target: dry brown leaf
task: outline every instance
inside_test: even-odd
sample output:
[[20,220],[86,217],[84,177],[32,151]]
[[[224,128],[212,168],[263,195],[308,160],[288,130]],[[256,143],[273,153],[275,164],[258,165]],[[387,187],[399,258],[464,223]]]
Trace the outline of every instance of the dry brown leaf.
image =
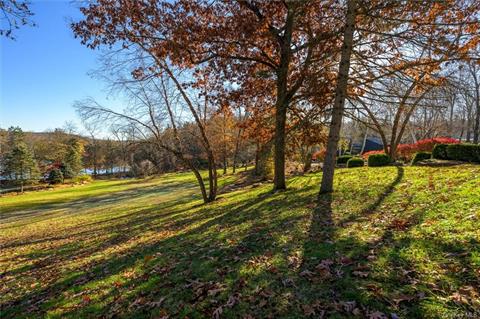
[[350,265],[353,264],[353,260],[350,257],[344,256],[340,258],[340,263],[344,266]]
[[340,308],[339,310],[342,310],[348,313],[352,312],[356,307],[356,302],[354,301],[341,301],[337,304],[341,307]]
[[315,310],[312,306],[308,305],[302,305],[302,309],[305,316],[310,316],[315,315]]
[[149,302],[148,301],[147,306],[153,307],[157,307],[162,306],[160,305],[164,302],[165,298],[166,297],[163,297],[158,300],[154,302]]
[[393,296],[393,298],[392,299],[395,304],[396,305],[398,306],[400,302],[405,301],[410,301],[416,298],[413,296],[408,295],[404,294],[400,294]]
[[302,271],[300,274],[300,276],[310,278],[314,276],[314,273],[307,269],[307,270]]
[[223,307],[221,306],[217,308],[216,308],[214,312],[213,313],[212,317],[216,319],[219,319],[221,315],[223,312]]
[[368,313],[368,318],[371,319],[388,319],[388,317],[383,313],[379,311],[374,311],[376,312],[373,312],[369,314]]
[[369,274],[368,272],[360,271],[354,271],[351,273],[355,276],[363,278],[367,278]]

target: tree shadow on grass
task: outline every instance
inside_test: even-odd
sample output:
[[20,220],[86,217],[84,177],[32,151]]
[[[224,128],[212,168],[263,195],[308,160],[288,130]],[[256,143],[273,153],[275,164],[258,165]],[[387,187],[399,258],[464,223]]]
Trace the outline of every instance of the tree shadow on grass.
[[335,213],[333,209],[336,193],[322,194],[318,195],[318,203],[313,212],[308,237],[304,245],[304,253],[302,266],[299,271],[299,278],[303,281],[301,294],[303,303],[308,311],[322,317],[323,315],[344,318],[368,316],[368,311],[362,303],[379,306],[378,301],[371,298],[365,299],[365,288],[355,274],[362,276],[368,276],[367,257],[372,249],[372,243],[362,241],[354,236],[340,236],[339,231],[343,225],[363,218],[375,212],[395,189],[405,175],[402,167],[397,167],[397,176],[371,203],[366,203],[366,207],[337,222],[333,217]]
[[[304,246],[304,261],[298,275],[303,281],[301,295],[302,301],[309,313],[338,318],[367,317],[378,311],[402,318],[421,318],[440,315],[449,311],[449,316],[455,317],[480,315],[474,308],[472,303],[477,293],[473,287],[480,282],[474,263],[468,260],[469,256],[479,250],[478,241],[466,243],[448,243],[447,239],[414,236],[411,231],[425,221],[425,210],[417,209],[394,213],[386,211],[379,215],[378,210],[390,196],[394,194],[404,175],[403,167],[397,167],[397,174],[394,180],[375,198],[362,209],[344,219],[335,219],[335,194],[320,195],[318,206],[314,209],[308,238]],[[453,271],[434,280],[425,278],[425,270],[419,271],[416,254],[426,254],[424,258],[440,269],[447,267]],[[465,298],[470,298],[470,304],[444,304],[451,294],[455,295],[459,291],[467,291]],[[354,232],[362,229],[355,226],[367,227],[369,222],[372,230],[371,237]],[[412,197],[403,198],[405,208],[412,205]],[[441,290],[444,297],[437,297]],[[353,231],[346,231],[351,226]]]
[[[150,242],[140,243],[118,253],[114,253],[106,259],[99,260],[70,271],[70,275],[61,277],[28,293],[2,304],[6,317],[16,317],[27,308],[34,317],[42,316],[49,309],[49,305],[64,301],[76,291],[84,289],[93,283],[108,280],[114,275],[120,275],[133,267],[141,267],[142,276],[125,279],[125,285],[104,295],[100,299],[87,305],[65,310],[61,317],[88,317],[89,312],[103,304],[99,312],[105,316],[110,312],[133,318],[148,317],[151,309],[143,303],[137,307],[129,307],[139,296],[134,293],[130,296],[118,299],[119,290],[128,294],[138,286],[144,287],[140,295],[158,298],[157,294],[166,295],[169,300],[167,310],[176,317],[186,313],[195,315],[211,313],[221,305],[210,300],[212,296],[226,303],[233,292],[245,289],[253,296],[257,283],[265,281],[282,286],[278,273],[274,271],[275,256],[280,256],[291,249],[290,242],[278,243],[273,233],[282,227],[288,231],[289,226],[304,222],[303,217],[290,214],[275,219],[273,224],[268,224],[268,216],[275,217],[285,206],[293,208],[302,206],[310,196],[311,192],[292,191],[274,195],[267,190],[260,192],[255,198],[248,198],[229,204],[206,205],[195,214],[186,212],[169,223],[160,223],[154,220],[135,220],[133,226],[130,220],[127,228],[143,229],[144,232],[172,229],[177,231],[170,236],[154,238]],[[208,286],[214,281],[222,285],[232,279],[232,286],[227,288],[218,295],[210,296]],[[50,269],[57,269],[65,258],[75,258],[82,254],[81,250],[73,248],[64,258],[50,261],[54,266]],[[234,285],[242,285],[243,271],[252,272],[246,278],[248,288],[235,288]],[[119,240],[124,243],[141,234],[135,230]],[[241,303],[256,308],[256,301],[247,299]],[[105,248],[96,244],[88,253],[105,250]],[[156,256],[152,262],[143,262],[145,256]],[[275,312],[274,302],[265,297],[271,304],[268,311]],[[111,309],[120,304],[119,312]],[[224,312],[228,313],[230,309],[225,307]],[[194,286],[186,290],[189,283]],[[274,290],[263,287],[265,291]],[[230,243],[229,238],[236,239]]]
[[[100,224],[91,223],[93,237],[115,232],[110,240],[87,241],[82,248],[62,244],[47,251],[51,265],[43,268],[25,270],[20,268],[6,284],[13,288],[16,277],[33,276],[40,282],[47,272],[59,272],[56,276],[29,291],[14,294],[1,304],[4,318],[39,318],[43,317],[82,318],[96,317],[111,318],[146,318],[168,316],[172,318],[205,318],[221,312],[221,317],[234,318],[249,316],[256,318],[292,318],[320,316],[324,310],[328,316],[351,318],[353,309],[359,308],[362,315],[374,310],[388,311],[399,310],[400,315],[411,313],[391,303],[390,296],[374,290],[376,286],[389,293],[400,287],[406,294],[418,277],[409,272],[412,281],[400,282],[401,270],[414,269],[415,265],[401,253],[416,242],[408,237],[398,238],[399,234],[407,232],[422,221],[422,211],[405,217],[406,223],[398,225],[388,222],[374,238],[363,239],[352,233],[349,237],[342,233],[335,215],[336,194],[322,195],[312,213],[317,187],[315,180],[298,179],[290,182],[294,186],[285,192],[272,194],[268,185],[258,189],[225,194],[222,201],[195,208],[196,203],[184,203],[176,207],[173,200],[124,216],[112,217],[112,225],[106,219]],[[381,201],[374,197],[366,206],[375,211],[394,191],[395,186],[388,185]],[[379,273],[364,267],[380,259],[385,260],[386,266],[396,270]],[[426,239],[425,245],[435,246],[441,251],[453,248],[445,246],[436,239]],[[76,234],[75,241],[80,241],[88,235],[88,226]],[[316,266],[328,259],[333,263],[326,263],[329,274]],[[105,255],[88,261],[89,255]],[[76,259],[82,262],[78,264],[64,264]],[[354,308],[348,302],[356,301]],[[418,299],[407,301],[414,304]]]
[[86,195],[74,200],[66,198],[54,200],[48,203],[41,202],[35,203],[20,203],[14,207],[3,210],[2,214],[1,223],[5,225],[1,228],[18,227],[22,225],[9,226],[8,224],[17,222],[38,216],[37,221],[48,218],[59,211],[63,213],[68,212],[72,214],[89,207],[93,208],[105,204],[114,204],[126,200],[133,200],[137,198],[152,195],[157,195],[176,192],[187,189],[194,190],[194,184],[174,183],[170,183],[167,185],[141,187],[98,195]]
[[353,214],[342,220],[339,224],[343,225],[347,223],[353,222],[361,218],[363,218],[377,211],[377,210],[383,203],[387,197],[391,195],[394,191],[397,185],[400,184],[404,177],[404,168],[400,166],[395,166],[397,171],[396,177],[392,182],[387,185],[377,198],[373,202],[368,204],[360,213]]

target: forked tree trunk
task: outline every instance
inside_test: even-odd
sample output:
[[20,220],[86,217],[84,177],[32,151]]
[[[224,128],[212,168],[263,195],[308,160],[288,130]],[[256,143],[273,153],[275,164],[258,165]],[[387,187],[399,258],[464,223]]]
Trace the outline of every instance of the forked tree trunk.
[[396,160],[397,156],[397,148],[401,141],[403,137],[406,128],[409,122],[412,115],[418,104],[423,98],[431,89],[427,89],[420,95],[410,107],[407,111],[402,122],[400,119],[401,117],[401,113],[398,113],[398,121],[395,122],[395,128],[392,132],[391,143],[389,151],[390,151],[389,155],[392,160]]
[[[207,199],[203,198],[205,202],[211,202],[216,199],[217,189],[217,176],[216,165],[213,153],[213,151],[208,138],[205,127],[205,121],[202,122],[202,120],[199,115],[192,102],[188,96],[183,85],[180,83],[172,71],[167,64],[158,59],[156,56],[152,55],[152,57],[162,68],[173,81],[183,99],[186,103],[189,109],[190,110],[200,132],[201,140],[207,154],[208,159],[209,189],[209,193]],[[170,106],[169,108],[170,117],[173,124],[174,122]]]
[[332,118],[327,143],[327,147],[323,170],[322,180],[321,184],[320,193],[327,193],[333,191],[333,183],[336,155],[343,116],[349,76],[350,64],[353,42],[353,36],[355,28],[356,10],[356,0],[349,0],[347,4],[346,22],[344,32],[343,41],[335,94],[335,98],[332,113]]

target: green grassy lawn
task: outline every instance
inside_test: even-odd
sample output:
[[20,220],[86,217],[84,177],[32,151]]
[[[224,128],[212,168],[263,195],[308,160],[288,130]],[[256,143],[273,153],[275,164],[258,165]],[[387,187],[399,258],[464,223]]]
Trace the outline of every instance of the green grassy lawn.
[[[85,185],[0,198],[1,221],[0,228],[0,296],[1,318],[295,318],[304,317],[353,318],[479,318],[480,311],[480,166],[463,165],[443,168],[404,167],[338,169],[335,179],[335,193],[323,196],[317,205],[317,193],[321,174],[314,173],[288,179],[288,191],[272,194],[268,184],[223,194],[216,203],[202,205],[192,174],[170,174],[156,179],[100,181]],[[221,183],[231,183],[237,177],[228,175]]]

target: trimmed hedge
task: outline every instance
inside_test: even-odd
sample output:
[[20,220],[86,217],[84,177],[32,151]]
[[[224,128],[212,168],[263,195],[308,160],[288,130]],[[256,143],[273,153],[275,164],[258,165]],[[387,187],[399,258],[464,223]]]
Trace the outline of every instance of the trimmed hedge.
[[342,155],[337,158],[337,164],[345,164],[352,158],[354,157],[351,155]]
[[347,168],[359,167],[363,167],[364,165],[364,160],[362,158],[356,157],[352,157],[354,158],[349,159],[347,163]]
[[434,146],[432,153],[432,158],[437,159],[447,160],[448,159],[447,152],[447,148],[449,144],[438,144]]
[[451,144],[447,146],[446,151],[448,159],[469,162],[480,162],[480,145],[476,144],[471,144],[466,143],[462,144]]
[[370,167],[374,167],[385,166],[391,163],[392,162],[390,157],[388,155],[384,154],[373,154],[368,157],[368,166]]
[[428,152],[419,152],[415,153],[415,154],[411,164],[414,165],[419,162],[424,160],[431,159],[432,155],[432,153]]

